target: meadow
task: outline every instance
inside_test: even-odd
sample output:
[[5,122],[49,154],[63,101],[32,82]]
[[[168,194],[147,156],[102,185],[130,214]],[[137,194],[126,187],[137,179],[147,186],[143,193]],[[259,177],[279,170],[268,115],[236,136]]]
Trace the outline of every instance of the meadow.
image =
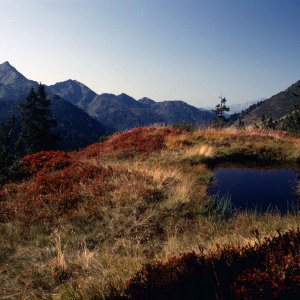
[[169,297],[173,299],[192,299],[196,295],[214,299],[254,299],[267,297],[296,299],[300,294],[299,280],[300,262],[300,219],[297,211],[283,215],[275,212],[263,213],[247,211],[235,211],[224,201],[215,202],[207,192],[213,174],[210,165],[222,161],[255,161],[263,164],[280,162],[300,164],[300,139],[281,131],[254,129],[241,130],[232,128],[222,129],[186,130],[179,127],[152,126],[119,133],[99,143],[91,145],[78,152],[48,151],[26,156],[17,164],[15,179],[0,188],[0,299],[165,299]]

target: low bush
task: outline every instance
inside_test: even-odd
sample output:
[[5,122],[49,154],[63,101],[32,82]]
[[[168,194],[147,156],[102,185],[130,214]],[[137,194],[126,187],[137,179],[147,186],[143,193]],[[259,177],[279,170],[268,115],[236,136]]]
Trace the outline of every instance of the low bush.
[[35,154],[27,155],[20,160],[23,166],[29,174],[33,175],[39,173],[48,173],[54,171],[63,169],[71,164],[71,159],[70,154],[63,151],[42,151]]
[[126,158],[131,157],[136,154],[149,154],[153,152],[161,150],[165,147],[165,143],[166,137],[173,134],[179,133],[183,130],[177,128],[161,127],[148,127],[144,128],[136,128],[126,132],[118,134],[114,136],[108,140],[102,143],[94,144],[84,149],[80,154],[86,157],[109,157]]
[[[0,202],[0,221],[5,222],[11,220],[17,220],[27,224],[36,220],[44,220],[54,222],[62,216],[70,216],[76,210],[78,205],[81,201],[81,188],[80,183],[83,179],[86,183],[91,180],[97,181],[97,186],[98,194],[109,188],[109,178],[118,172],[110,168],[106,168],[89,165],[83,165],[75,164],[71,167],[67,167],[62,170],[49,173],[42,173],[39,171],[34,179],[20,184],[12,183],[5,186],[0,192],[1,201]],[[93,204],[93,201],[90,202],[88,206]]]
[[283,233],[279,233],[276,237],[266,238],[261,242],[257,231],[253,232],[257,240],[254,246],[236,247],[219,247],[217,251],[208,255],[192,253],[183,254],[179,257],[172,257],[165,263],[159,262],[145,265],[128,283],[123,299],[300,299],[300,233],[299,229]]

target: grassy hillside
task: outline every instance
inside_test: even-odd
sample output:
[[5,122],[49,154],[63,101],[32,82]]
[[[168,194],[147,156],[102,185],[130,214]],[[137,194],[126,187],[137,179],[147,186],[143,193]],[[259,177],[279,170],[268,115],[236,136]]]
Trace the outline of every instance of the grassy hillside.
[[[300,162],[300,139],[289,137],[285,132],[256,130],[241,131],[233,129],[219,130],[215,129],[187,132],[171,127],[145,127],[118,134],[101,143],[91,145],[79,152],[42,152],[25,157],[20,161],[19,172],[23,180],[7,184],[0,189],[0,297],[39,299],[85,299],[126,298],[143,299],[143,290],[150,298],[154,295],[148,292],[152,287],[159,292],[159,286],[149,277],[152,273],[169,288],[174,285],[172,269],[181,278],[190,272],[190,266],[212,256],[216,259],[224,252],[223,245],[242,247],[236,253],[260,253],[266,261],[271,260],[266,255],[267,251],[257,247],[263,243],[265,237],[276,236],[278,231],[300,228],[300,217],[295,214],[280,215],[275,213],[261,214],[246,212],[235,213],[229,207],[214,203],[207,193],[207,187],[212,178],[212,172],[207,165],[219,161],[243,160],[250,159],[263,163],[273,161]],[[295,257],[299,256],[299,236],[294,232],[288,238],[287,245],[294,243],[294,251],[279,252],[278,257],[290,255],[292,263],[280,271],[292,274],[292,281],[298,269]],[[238,288],[245,286],[245,277],[232,278]],[[248,265],[263,271],[268,264],[262,259],[259,265]],[[160,275],[165,274],[173,279],[165,281]],[[184,258],[180,258],[181,253],[193,253]],[[162,272],[156,270],[161,264],[164,268]],[[244,275],[237,272],[234,276]],[[269,249],[267,244],[263,249]]]

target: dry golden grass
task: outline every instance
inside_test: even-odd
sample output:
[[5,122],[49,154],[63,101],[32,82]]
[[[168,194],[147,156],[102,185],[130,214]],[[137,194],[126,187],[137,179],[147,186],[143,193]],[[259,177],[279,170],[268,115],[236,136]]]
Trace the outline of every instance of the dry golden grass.
[[198,218],[192,225],[188,222],[185,224],[181,224],[186,228],[180,230],[175,228],[170,232],[167,240],[161,253],[163,260],[180,253],[195,251],[196,252],[202,251],[207,252],[214,250],[217,244],[220,245],[228,245],[243,246],[256,240],[256,238],[253,234],[253,232],[257,228],[261,235],[261,239],[268,236],[274,236],[278,230],[281,231],[285,231],[291,228],[298,228],[300,224],[299,216],[293,215],[280,216],[279,214],[270,214],[258,216],[257,214],[244,212],[237,215],[236,218],[226,223],[216,223],[206,219],[207,218]]

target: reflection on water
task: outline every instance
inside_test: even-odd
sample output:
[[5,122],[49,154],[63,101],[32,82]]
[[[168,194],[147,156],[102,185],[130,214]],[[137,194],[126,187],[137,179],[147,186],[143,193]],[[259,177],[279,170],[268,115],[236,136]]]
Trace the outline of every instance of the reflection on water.
[[231,201],[234,207],[240,209],[255,209],[260,212],[264,212],[272,210],[278,210],[282,212],[293,211],[299,211],[299,199],[296,193],[299,176],[299,170],[292,167],[289,168],[281,166],[259,168],[257,167],[233,166],[224,165],[214,167],[214,179],[213,184],[209,187],[208,192],[212,195],[218,195],[219,198],[228,195],[231,197]]

